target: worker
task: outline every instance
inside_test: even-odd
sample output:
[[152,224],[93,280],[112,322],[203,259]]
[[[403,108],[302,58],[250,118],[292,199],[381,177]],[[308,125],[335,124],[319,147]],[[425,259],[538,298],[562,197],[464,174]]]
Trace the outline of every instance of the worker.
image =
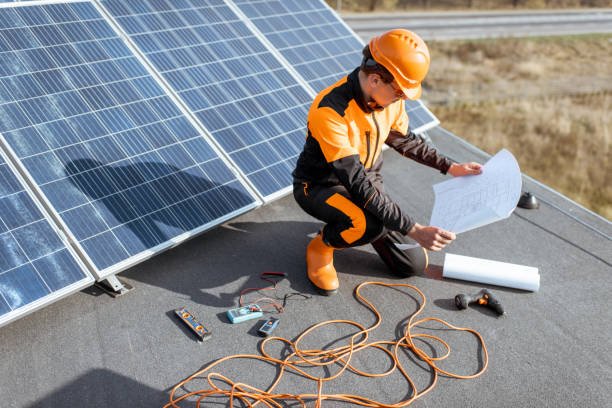
[[[330,295],[336,292],[339,284],[333,261],[334,250],[379,242],[390,232],[410,237],[420,245],[414,256],[426,259],[426,250],[439,251],[455,239],[455,234],[437,227],[421,225],[407,215],[391,197],[384,192],[381,168],[383,162],[382,147],[384,143],[406,157],[454,176],[472,175],[481,173],[481,165],[477,163],[455,163],[439,154],[420,137],[409,131],[404,101],[418,99],[421,94],[421,84],[429,70],[430,56],[426,43],[413,32],[403,29],[394,29],[372,39],[364,48],[361,65],[349,74],[317,95],[310,108],[307,120],[307,137],[293,173],[295,199],[302,209],[312,216],[326,223],[320,232],[307,246],[306,257],[308,278],[321,294]],[[414,265],[423,265],[422,260],[414,259]]]

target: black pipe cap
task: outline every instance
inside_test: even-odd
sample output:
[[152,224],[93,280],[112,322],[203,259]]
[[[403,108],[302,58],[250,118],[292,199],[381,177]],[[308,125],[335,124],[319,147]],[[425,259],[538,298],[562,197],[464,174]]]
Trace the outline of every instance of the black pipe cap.
[[525,192],[520,198],[517,205],[519,207],[527,209],[535,209],[539,208],[539,203],[536,197],[529,192]]

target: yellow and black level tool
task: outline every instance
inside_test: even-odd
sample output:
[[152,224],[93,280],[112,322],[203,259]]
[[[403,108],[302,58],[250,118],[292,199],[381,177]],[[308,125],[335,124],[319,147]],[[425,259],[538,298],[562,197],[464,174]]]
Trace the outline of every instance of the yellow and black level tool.
[[175,310],[175,314],[197,335],[199,339],[203,341],[209,338],[212,333],[202,324],[196,320],[194,316],[184,307]]

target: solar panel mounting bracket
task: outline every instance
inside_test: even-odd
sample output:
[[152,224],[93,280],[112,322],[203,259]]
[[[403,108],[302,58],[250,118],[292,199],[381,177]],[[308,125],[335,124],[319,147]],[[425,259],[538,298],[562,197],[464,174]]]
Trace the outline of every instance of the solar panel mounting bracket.
[[110,275],[103,280],[95,283],[95,285],[111,296],[115,298],[123,295],[129,292],[134,289],[132,286],[120,280],[114,275]]

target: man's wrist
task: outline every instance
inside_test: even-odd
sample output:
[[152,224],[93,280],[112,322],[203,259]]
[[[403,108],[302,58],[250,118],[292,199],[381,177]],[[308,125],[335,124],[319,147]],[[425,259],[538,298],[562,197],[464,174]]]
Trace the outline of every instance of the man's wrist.
[[410,236],[412,238],[415,233],[423,227],[420,224],[416,223],[408,230],[408,231],[406,235]]
[[439,169],[441,173],[446,175],[450,169],[450,168],[457,163],[448,158],[444,157],[444,160],[440,168]]

